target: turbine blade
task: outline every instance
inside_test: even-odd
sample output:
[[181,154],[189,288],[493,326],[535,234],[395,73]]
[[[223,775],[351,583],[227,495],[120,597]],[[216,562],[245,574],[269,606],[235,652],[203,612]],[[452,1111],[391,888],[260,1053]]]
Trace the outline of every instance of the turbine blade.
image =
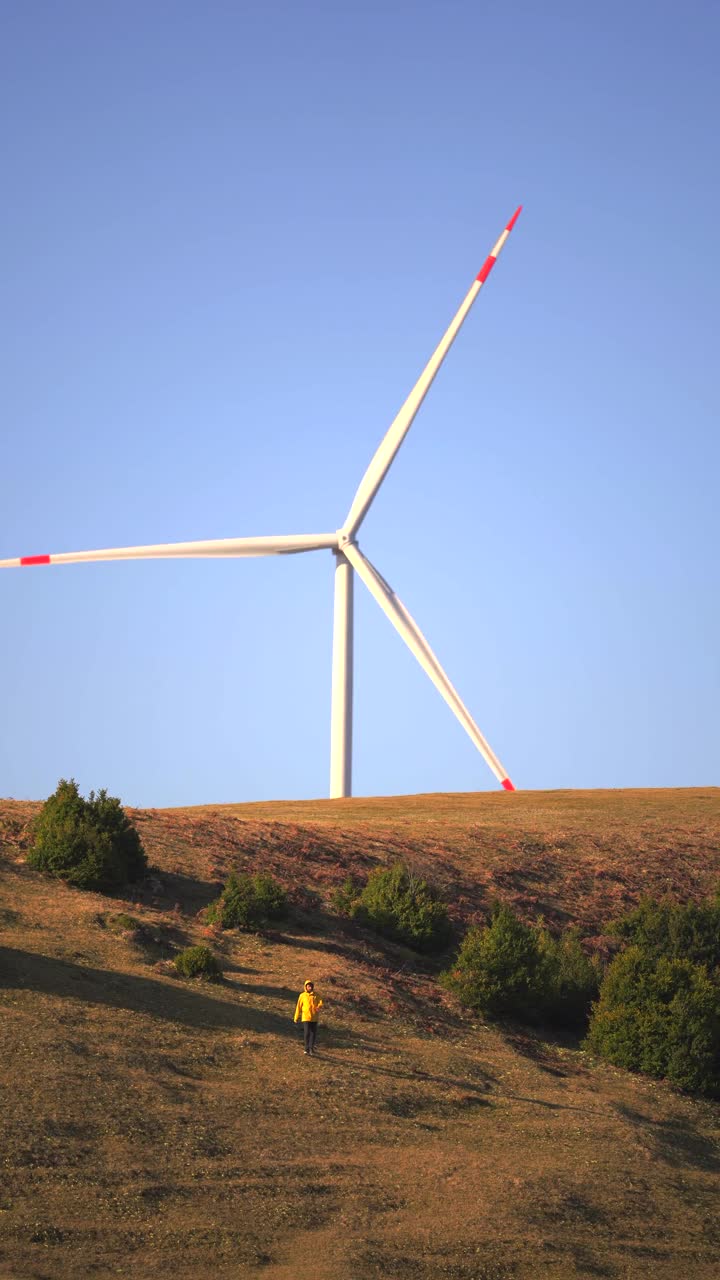
[[101,561],[168,558],[245,557],[290,554],[338,547],[338,536],[334,533],[311,535],[266,536],[251,538],[206,540],[137,546],[30,556],[0,560],[0,568]]
[[343,547],[343,552],[451,709],[498,780],[506,790],[515,791],[514,786],[499,760],[492,750],[445,673],[419,628],[403,604],[378,571],[360,551],[356,544],[350,544]]
[[521,205],[513,215],[487,258],[455,316],[414,387],[387,432],[361,481],[342,530],[349,539],[354,538],[441,365],[481,288],[491,271],[521,211]]

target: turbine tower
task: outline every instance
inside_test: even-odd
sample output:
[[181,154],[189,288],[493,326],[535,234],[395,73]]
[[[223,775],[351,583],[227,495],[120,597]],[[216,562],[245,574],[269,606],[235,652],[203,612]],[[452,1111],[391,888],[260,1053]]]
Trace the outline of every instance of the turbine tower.
[[242,557],[290,554],[328,549],[334,553],[335,563],[332,681],[330,794],[333,799],[352,795],[353,625],[353,592],[355,571],[374,597],[457,718],[503,788],[514,792],[514,785],[459,696],[414,620],[387,582],[359,548],[356,535],[442,363],[477,296],[490,273],[520,213],[521,206],[514,213],[487,258],[423,372],[386,433],[362,479],[342,527],[331,533],[194,541],[31,556],[0,560],[0,568],[128,559]]

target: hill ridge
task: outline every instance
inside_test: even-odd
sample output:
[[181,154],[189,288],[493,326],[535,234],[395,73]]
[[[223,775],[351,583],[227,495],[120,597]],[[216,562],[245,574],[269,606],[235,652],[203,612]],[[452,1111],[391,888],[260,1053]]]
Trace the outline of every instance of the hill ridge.
[[[116,897],[76,891],[32,873],[25,863],[37,803],[0,801],[0,1049],[12,1105],[4,1109],[3,1180],[0,1189],[0,1274],[38,1280],[72,1280],[127,1271],[142,1280],[268,1276],[269,1280],[528,1280],[604,1276],[617,1280],[714,1280],[720,1268],[720,1105],[678,1095],[664,1085],[594,1062],[574,1039],[485,1024],[462,1013],[435,980],[438,967],[333,915],[330,894],[351,870],[360,875],[401,855],[448,892],[457,929],[485,915],[494,896],[559,924],[576,919],[589,934],[649,890],[700,899],[720,881],[720,788],[571,795],[404,797],[392,800],[344,802],[342,824],[315,809],[244,806],[132,811],[154,868],[145,884]],[[207,928],[201,912],[232,868],[270,869],[295,892],[300,914],[288,926],[256,937]],[[311,973],[327,1003],[318,1060],[304,1062],[291,1023],[297,991]],[[174,947],[201,940],[213,946],[226,972],[218,987],[180,982],[168,963]],[[116,927],[120,913],[135,917],[137,928]]]

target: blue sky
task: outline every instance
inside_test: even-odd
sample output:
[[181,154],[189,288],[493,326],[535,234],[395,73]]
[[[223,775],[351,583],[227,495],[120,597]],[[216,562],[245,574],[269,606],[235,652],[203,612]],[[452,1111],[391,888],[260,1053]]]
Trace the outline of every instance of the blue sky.
[[[720,11],[715,3],[491,4],[399,0],[329,3],[45,3],[3,6],[0,73],[4,198],[0,209],[3,486],[0,557],[138,543],[330,529],[341,524],[367,462],[515,206],[525,206],[507,247],[438,377],[361,531],[361,545],[409,607],[518,788],[710,785],[720,780],[717,335]],[[122,563],[0,572],[0,795],[41,798],[65,775],[143,806],[324,795],[328,782],[333,557],[326,553],[264,560]],[[360,583],[356,611],[355,793],[492,789],[495,779]]]

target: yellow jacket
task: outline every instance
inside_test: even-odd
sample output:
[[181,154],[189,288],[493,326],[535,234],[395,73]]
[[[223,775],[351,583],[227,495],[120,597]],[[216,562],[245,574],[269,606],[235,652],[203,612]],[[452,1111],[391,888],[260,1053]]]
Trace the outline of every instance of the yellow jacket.
[[303,1021],[301,1022],[316,1021],[320,1010],[323,1004],[322,1000],[317,998],[314,992],[308,992],[304,990],[299,996],[294,1017],[294,1022]]

